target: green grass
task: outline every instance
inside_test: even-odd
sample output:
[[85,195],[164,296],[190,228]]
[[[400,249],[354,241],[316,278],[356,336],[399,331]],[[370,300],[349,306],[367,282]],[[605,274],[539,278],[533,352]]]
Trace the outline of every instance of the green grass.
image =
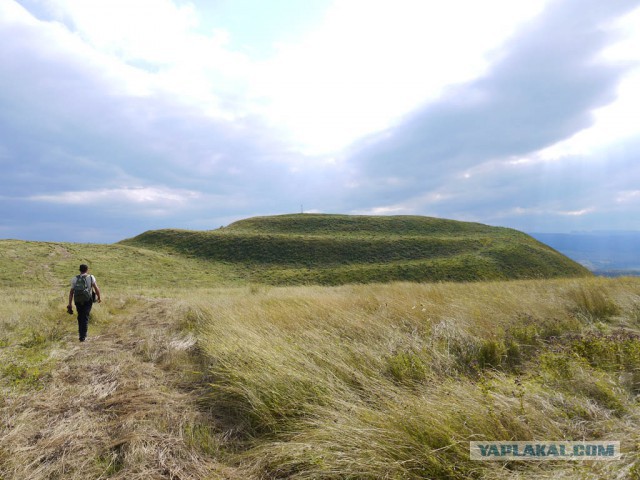
[[102,287],[119,287],[126,286],[134,289],[146,289],[150,287],[187,287],[189,281],[201,286],[208,286],[237,283],[238,277],[234,270],[217,261],[204,263],[200,260],[121,245],[86,244],[41,242],[29,242],[14,240],[0,240],[0,286],[16,288],[27,287],[65,287],[69,284],[71,277],[78,273],[78,268],[81,263],[87,263]]
[[204,232],[177,230],[163,230],[146,232],[121,244],[233,267],[239,276],[249,281],[279,285],[364,283],[398,281],[462,281],[589,276],[588,270],[525,234],[514,230],[466,222],[412,216],[386,217],[300,214],[253,218],[237,222],[226,228]]
[[462,222],[430,217],[416,216],[379,216],[327,214],[290,214],[265,217],[254,217],[238,221],[223,229],[227,231],[250,233],[294,234],[301,235],[333,235],[337,233],[343,236],[417,236],[432,235],[441,236],[445,235],[456,236],[493,232],[500,230],[505,234],[514,235],[515,231],[504,228],[494,228],[478,223]]
[[420,217],[378,217],[331,215],[284,215],[243,220],[220,230],[203,232],[176,230],[151,231],[113,245],[0,240],[0,287],[50,286],[65,287],[81,263],[87,263],[101,285],[143,289],[151,287],[199,288],[250,283],[280,285],[336,285],[352,283],[375,283],[397,281],[466,281],[589,276],[586,269],[523,233],[514,230],[471,223]]

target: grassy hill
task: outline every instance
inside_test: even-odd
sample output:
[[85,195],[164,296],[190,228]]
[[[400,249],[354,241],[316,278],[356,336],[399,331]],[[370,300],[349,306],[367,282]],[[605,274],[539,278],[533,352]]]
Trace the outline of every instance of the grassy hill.
[[134,238],[110,245],[0,240],[0,286],[65,286],[80,264],[87,263],[104,286],[151,287],[189,287],[189,281],[204,286],[238,285],[248,282],[278,285],[314,284],[329,285],[398,281],[465,281],[591,276],[587,269],[524,233],[510,229],[465,222],[413,216],[391,217],[299,214],[246,219],[214,231],[162,230],[146,232]]
[[533,238],[516,230],[473,223],[416,216],[360,216],[313,214],[296,214],[253,218],[236,222],[227,227],[212,231],[160,230],[146,232],[134,238],[122,241],[120,245],[173,254],[214,264],[233,266],[238,275],[250,281],[275,284],[327,284],[383,282],[402,280],[415,281],[464,281],[585,276],[590,275],[587,269]]
[[87,263],[102,285],[108,287],[135,287],[139,288],[166,287],[182,286],[186,278],[203,285],[228,285],[241,281],[234,270],[221,263],[208,262],[204,266],[201,261],[182,256],[172,255],[162,252],[119,245],[43,242],[31,242],[15,240],[0,240],[0,286],[11,287],[62,287],[68,285],[71,277],[78,272],[79,263]]

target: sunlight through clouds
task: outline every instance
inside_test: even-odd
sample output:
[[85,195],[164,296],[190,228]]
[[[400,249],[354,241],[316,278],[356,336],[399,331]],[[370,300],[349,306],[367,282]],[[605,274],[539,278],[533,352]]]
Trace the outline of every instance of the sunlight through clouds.
[[362,0],[348,0],[334,3],[323,25],[298,44],[282,46],[277,56],[260,65],[260,82],[253,84],[258,96],[264,100],[263,114],[275,125],[283,125],[290,131],[293,141],[308,153],[325,153],[343,148],[362,136],[389,127],[418,105],[438,97],[447,86],[476,78],[486,70],[490,58],[517,27],[538,13],[546,2],[536,1],[524,5],[502,0],[493,0],[481,3],[461,1],[443,2],[426,2],[419,0],[402,0],[391,2],[370,2]]
[[637,193],[640,175],[640,0],[504,0],[431,2],[420,0],[315,0],[307,2],[247,0],[212,2],[201,0],[0,0],[0,218],[0,230],[8,235],[49,235],[53,217],[60,224],[57,233],[63,238],[79,196],[87,196],[100,217],[85,228],[115,240],[161,224],[178,228],[216,228],[230,219],[300,211],[322,212],[432,215],[550,232],[593,227],[640,229],[640,204]]
[[188,52],[190,32],[199,22],[193,7],[186,5],[178,6],[170,0],[51,0],[51,4],[54,11],[67,26],[100,51],[111,53],[128,61],[142,61],[160,65],[175,62]]
[[[199,31],[200,20],[194,6],[189,3],[179,5],[170,0],[138,0],[134,2],[122,0],[49,0],[48,5],[55,16],[96,51],[118,60],[124,64],[121,68],[122,80],[137,85],[137,90],[144,94],[162,91],[168,92],[190,104],[197,105],[212,115],[231,118],[237,113],[224,106],[223,95],[240,95],[251,71],[250,60],[240,53],[231,51],[227,48],[228,33],[222,30],[209,31],[206,36]],[[141,85],[140,78],[146,78],[146,89]]]
[[612,103],[593,111],[594,121],[592,126],[579,132],[570,138],[554,145],[540,152],[538,156],[543,160],[557,160],[565,157],[578,155],[587,156],[601,149],[629,138],[638,135],[640,123],[640,59],[640,8],[607,26],[608,30],[614,31],[618,40],[598,56],[598,60],[609,64],[618,66],[629,71],[619,84]]
[[[177,4],[170,0],[49,0],[48,4],[56,16],[97,51],[110,55],[147,74],[148,89],[163,88],[193,104],[200,104],[211,114],[231,119],[239,115],[260,115],[274,128],[288,136],[290,142],[304,153],[323,154],[340,150],[359,138],[388,127],[421,103],[438,97],[447,86],[476,78],[487,69],[492,55],[498,55],[500,47],[519,26],[540,12],[546,2],[539,0],[517,5],[507,0],[490,0],[481,3],[458,0],[445,3],[424,2],[420,0],[400,0],[392,2],[370,2],[355,0],[335,2],[328,11],[323,23],[308,33],[296,44],[280,43],[273,57],[257,60],[230,48],[228,31],[218,30],[202,35],[197,11],[192,3]],[[231,104],[220,97],[233,96],[237,99]]]

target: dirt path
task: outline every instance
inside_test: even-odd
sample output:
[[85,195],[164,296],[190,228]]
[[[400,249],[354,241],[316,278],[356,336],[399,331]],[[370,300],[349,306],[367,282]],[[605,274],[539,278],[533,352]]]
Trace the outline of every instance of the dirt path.
[[3,427],[0,431],[0,480],[29,479],[191,479],[237,478],[232,470],[215,461],[218,443],[205,412],[198,407],[195,375],[189,374],[195,367],[190,349],[195,340],[177,326],[175,301],[140,299],[89,327],[89,339],[84,343],[77,342],[75,333],[66,335],[61,348],[51,352],[56,365],[42,389],[33,389],[4,398],[0,405]]

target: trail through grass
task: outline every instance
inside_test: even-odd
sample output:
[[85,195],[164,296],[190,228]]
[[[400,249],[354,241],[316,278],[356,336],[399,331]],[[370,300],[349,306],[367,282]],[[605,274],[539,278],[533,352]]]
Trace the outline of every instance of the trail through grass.
[[[16,320],[22,320],[23,325],[12,324],[5,318],[5,328],[15,327],[12,339],[23,338],[19,343],[10,343],[5,329],[4,347],[0,350],[3,398],[0,409],[0,479],[11,479],[146,479],[159,478],[184,479],[229,478],[232,470],[216,461],[219,440],[206,413],[198,407],[197,382],[189,352],[196,340],[181,330],[175,303],[161,299],[112,297],[104,305],[96,306],[86,343],[78,343],[76,318],[65,317],[59,303],[52,314],[49,303],[23,306],[14,312]],[[29,320],[29,307],[38,318]]]

